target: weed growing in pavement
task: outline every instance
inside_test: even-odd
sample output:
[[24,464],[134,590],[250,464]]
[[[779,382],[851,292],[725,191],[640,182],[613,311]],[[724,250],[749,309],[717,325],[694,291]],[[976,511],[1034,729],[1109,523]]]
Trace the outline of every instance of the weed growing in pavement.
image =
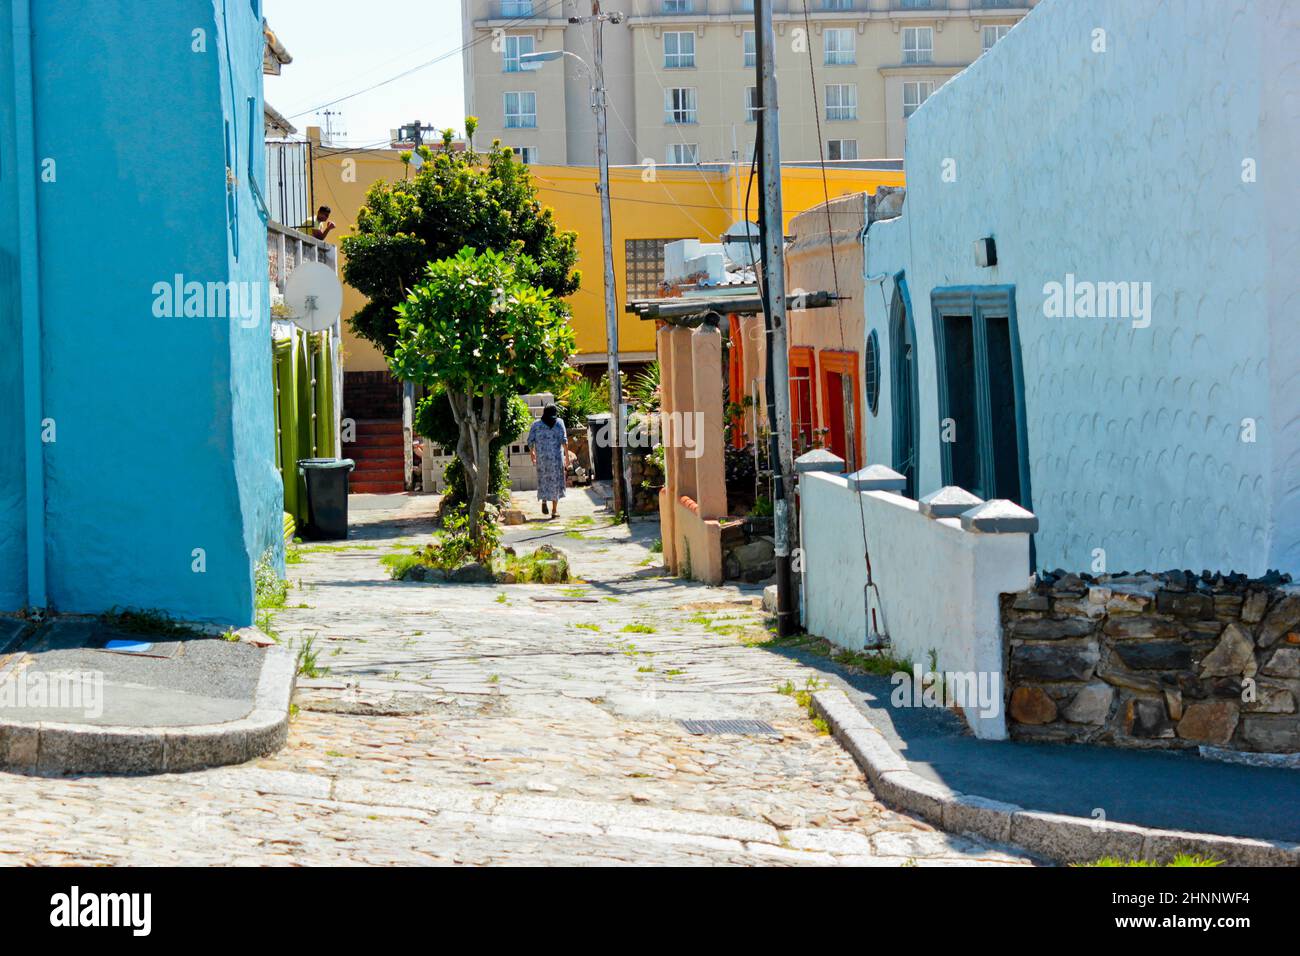
[[320,677],[327,673],[327,669],[321,668],[318,663],[318,652],[315,646],[315,635],[311,635],[304,638],[297,647],[296,656],[296,673],[300,676],[311,678]]
[[656,629],[649,625],[638,623],[628,623],[620,630],[624,633],[638,633],[649,634],[656,633]]
[[777,693],[787,696],[792,696],[799,707],[805,710],[806,714],[820,733],[826,735],[830,733],[829,727],[817,712],[813,703],[813,694],[827,686],[823,681],[815,677],[809,677],[803,688],[798,688],[791,680],[787,680],[776,688]]
[[1070,867],[1220,867],[1224,861],[1193,854],[1179,853],[1168,863],[1160,864],[1150,860],[1124,859],[1113,856],[1106,856],[1087,863],[1071,863]]
[[191,626],[178,622],[165,612],[157,609],[120,608],[115,606],[100,617],[101,622],[114,631],[147,635],[180,638],[201,636],[201,632]]

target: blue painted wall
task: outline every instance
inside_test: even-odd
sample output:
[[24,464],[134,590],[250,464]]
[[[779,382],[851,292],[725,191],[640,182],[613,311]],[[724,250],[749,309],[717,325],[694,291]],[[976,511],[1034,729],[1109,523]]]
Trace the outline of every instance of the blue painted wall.
[[[57,179],[38,184],[45,414],[56,422],[58,440],[44,447],[49,601],[60,612],[89,613],[120,605],[165,609],[178,617],[241,624],[251,620],[253,567],[262,552],[280,542],[280,483],[275,470],[265,229],[252,189],[263,177],[260,12],[249,0],[178,0],[152,5],[146,18],[132,0],[65,0],[35,5],[33,54],[38,85],[36,137],[37,160],[54,159]],[[172,284],[176,275],[191,283],[251,283],[240,291],[256,306],[245,315],[204,315],[157,316],[157,283]],[[0,609],[14,606],[12,595],[0,590]],[[12,562],[6,542],[0,572]]]
[[[1173,568],[1300,572],[1300,202],[1293,162],[1300,149],[1300,19],[1284,0],[1045,0],[986,55],[936,92],[909,121],[906,163],[908,191],[902,218],[871,225],[865,255],[868,276],[906,270],[918,338],[921,430],[919,488],[922,495],[941,485],[931,290],[942,286],[1014,284],[1025,382],[1028,447],[1040,566],[1089,571],[1100,548],[1110,571]],[[1064,281],[1068,272],[1082,280],[1151,282],[1153,305],[1148,328],[1121,318],[1050,318],[1044,312],[1044,284]],[[869,461],[890,462],[892,400],[887,368],[878,415],[867,422]],[[867,333],[876,328],[887,356],[890,324],[879,293],[868,293]],[[984,235],[997,240],[998,266],[976,267],[971,244]],[[1256,421],[1256,442],[1242,442],[1244,418]],[[1242,181],[1245,159],[1255,160],[1256,182]],[[1105,31],[1105,53],[1093,50],[1098,29]]]
[[10,0],[0,0],[0,344],[0,400],[0,477],[0,611],[21,608],[26,602],[24,455],[22,427],[22,341],[19,302],[18,246],[13,60],[10,27],[12,13]]

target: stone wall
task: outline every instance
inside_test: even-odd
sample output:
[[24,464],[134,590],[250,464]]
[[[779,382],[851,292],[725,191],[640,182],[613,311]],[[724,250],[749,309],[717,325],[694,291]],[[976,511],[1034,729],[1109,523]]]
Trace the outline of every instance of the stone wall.
[[1257,579],[1176,571],[1162,574],[1080,575],[1059,572],[1039,575],[1030,590],[1002,596],[1001,607],[1008,673],[1008,723],[1012,738],[1179,749],[1206,745],[1244,752],[1300,753],[1300,586],[1292,585],[1290,576],[1273,573]]

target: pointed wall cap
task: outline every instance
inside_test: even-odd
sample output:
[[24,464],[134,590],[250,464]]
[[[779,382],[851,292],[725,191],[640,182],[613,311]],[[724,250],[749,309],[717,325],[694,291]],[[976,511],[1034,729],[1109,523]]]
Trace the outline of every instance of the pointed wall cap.
[[814,449],[796,458],[794,462],[796,473],[815,472],[842,473],[844,469],[844,460],[824,449]]
[[865,467],[849,476],[848,481],[850,489],[857,491],[871,491],[906,492],[906,477],[883,464],[874,464]]
[[961,523],[964,530],[983,533],[1037,533],[1039,526],[1038,519],[1033,513],[1006,499],[993,499],[961,513]]
[[985,503],[983,499],[957,486],[946,486],[921,498],[919,502],[919,511],[930,518],[948,518],[959,517],[965,512]]

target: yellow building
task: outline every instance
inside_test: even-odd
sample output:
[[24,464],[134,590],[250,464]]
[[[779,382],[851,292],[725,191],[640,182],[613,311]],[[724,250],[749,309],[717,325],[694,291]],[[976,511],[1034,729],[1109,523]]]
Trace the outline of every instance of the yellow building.
[[[716,165],[686,168],[617,167],[611,170],[612,222],[615,272],[620,313],[620,358],[632,362],[654,359],[654,325],[622,312],[622,304],[630,298],[652,296],[662,274],[663,242],[690,237],[715,243],[728,227],[741,219],[750,172],[747,166]],[[569,299],[578,348],[577,363],[604,363],[606,346],[600,212],[595,167],[533,166],[531,170],[543,204],[553,207],[559,227],[577,232],[582,288]],[[397,149],[347,150],[319,146],[319,130],[310,127],[308,134],[313,141],[313,174],[315,203],[328,205],[337,228],[329,237],[334,242],[349,234],[368,187],[376,181],[401,179],[408,174]],[[783,173],[785,225],[797,214],[824,201],[822,174],[818,166],[788,166]],[[850,193],[873,192],[878,185],[902,186],[904,173],[897,169],[845,168],[842,164],[826,171],[826,191],[832,199]],[[345,374],[386,371],[382,355],[375,347],[345,329],[343,357]],[[347,319],[365,303],[359,292],[345,286],[343,313]],[[750,194],[750,219],[755,220],[760,192],[756,183]]]

